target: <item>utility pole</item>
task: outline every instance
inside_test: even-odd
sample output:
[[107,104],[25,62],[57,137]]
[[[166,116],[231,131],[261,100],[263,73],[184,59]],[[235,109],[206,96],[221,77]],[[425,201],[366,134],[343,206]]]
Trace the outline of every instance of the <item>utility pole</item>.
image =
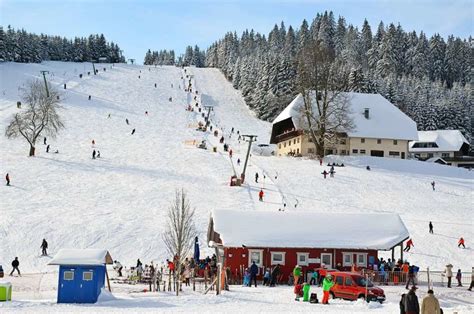
[[49,71],[46,71],[44,70],[39,72],[42,73],[44,80],[46,91],[47,97],[50,97],[49,91],[45,75],[46,75],[47,72],[49,75]]
[[135,61],[135,59],[129,59],[129,60],[131,63],[133,65]]
[[248,161],[251,149],[251,144],[257,140],[257,136],[255,135],[242,135],[243,138],[249,143],[245,161],[243,171],[241,175],[241,183],[244,183],[245,178],[245,174]]

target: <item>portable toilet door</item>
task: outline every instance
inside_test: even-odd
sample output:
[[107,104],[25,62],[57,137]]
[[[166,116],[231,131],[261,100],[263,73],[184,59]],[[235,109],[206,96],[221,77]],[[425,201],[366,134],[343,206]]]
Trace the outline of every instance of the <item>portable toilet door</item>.
[[66,267],[60,266],[59,276],[58,297],[58,303],[76,303],[77,285],[78,279],[77,268],[71,267]]
[[79,290],[77,303],[93,303],[97,302],[98,296],[100,292],[97,287],[98,279],[97,267],[89,267],[84,266],[84,267],[79,268],[77,273],[78,277]]

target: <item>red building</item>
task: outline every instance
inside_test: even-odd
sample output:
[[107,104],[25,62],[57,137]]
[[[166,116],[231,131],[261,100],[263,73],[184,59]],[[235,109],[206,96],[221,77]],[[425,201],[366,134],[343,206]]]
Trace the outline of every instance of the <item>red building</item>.
[[395,246],[400,246],[401,256],[403,242],[409,238],[408,231],[398,214],[358,214],[307,212],[235,211],[221,210],[216,210],[211,215],[208,231],[208,241],[212,241],[220,247],[221,255],[224,259],[224,267],[230,267],[231,271],[234,276],[240,277],[243,270],[251,265],[254,260],[259,267],[261,277],[265,268],[272,267],[277,264],[281,265],[282,280],[286,281],[296,264],[302,266],[304,272],[321,267],[349,270],[354,263],[359,268],[370,268],[378,259],[378,251],[385,251],[392,250],[393,259]]

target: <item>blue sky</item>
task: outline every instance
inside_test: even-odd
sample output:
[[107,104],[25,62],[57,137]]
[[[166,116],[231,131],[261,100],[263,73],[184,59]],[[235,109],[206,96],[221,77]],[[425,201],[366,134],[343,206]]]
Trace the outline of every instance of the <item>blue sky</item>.
[[275,23],[285,22],[286,26],[299,27],[303,19],[307,19],[310,24],[316,13],[331,9],[336,16],[343,15],[347,22],[360,26],[366,17],[374,30],[381,19],[386,24],[391,22],[400,23],[405,30],[425,31],[429,36],[438,32],[444,37],[451,34],[465,38],[473,34],[474,8],[474,1],[454,0],[450,1],[438,0],[304,0],[233,0],[196,0],[192,1],[186,0],[169,1],[161,0],[60,0],[0,0],[0,24],[4,26],[11,25],[15,28],[24,28],[31,32],[71,37],[78,36],[86,36],[92,33],[104,33],[107,39],[118,43],[128,58],[133,58],[142,63],[146,50],[172,49],[181,54],[187,44],[198,44],[201,48],[205,48],[228,31],[236,31],[239,35],[247,28],[267,34]]

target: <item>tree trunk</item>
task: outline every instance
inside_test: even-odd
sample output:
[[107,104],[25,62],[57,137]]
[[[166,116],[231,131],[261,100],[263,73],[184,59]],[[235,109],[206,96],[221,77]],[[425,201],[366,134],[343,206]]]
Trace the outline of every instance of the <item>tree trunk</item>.
[[35,147],[31,145],[30,144],[29,156],[35,156]]

